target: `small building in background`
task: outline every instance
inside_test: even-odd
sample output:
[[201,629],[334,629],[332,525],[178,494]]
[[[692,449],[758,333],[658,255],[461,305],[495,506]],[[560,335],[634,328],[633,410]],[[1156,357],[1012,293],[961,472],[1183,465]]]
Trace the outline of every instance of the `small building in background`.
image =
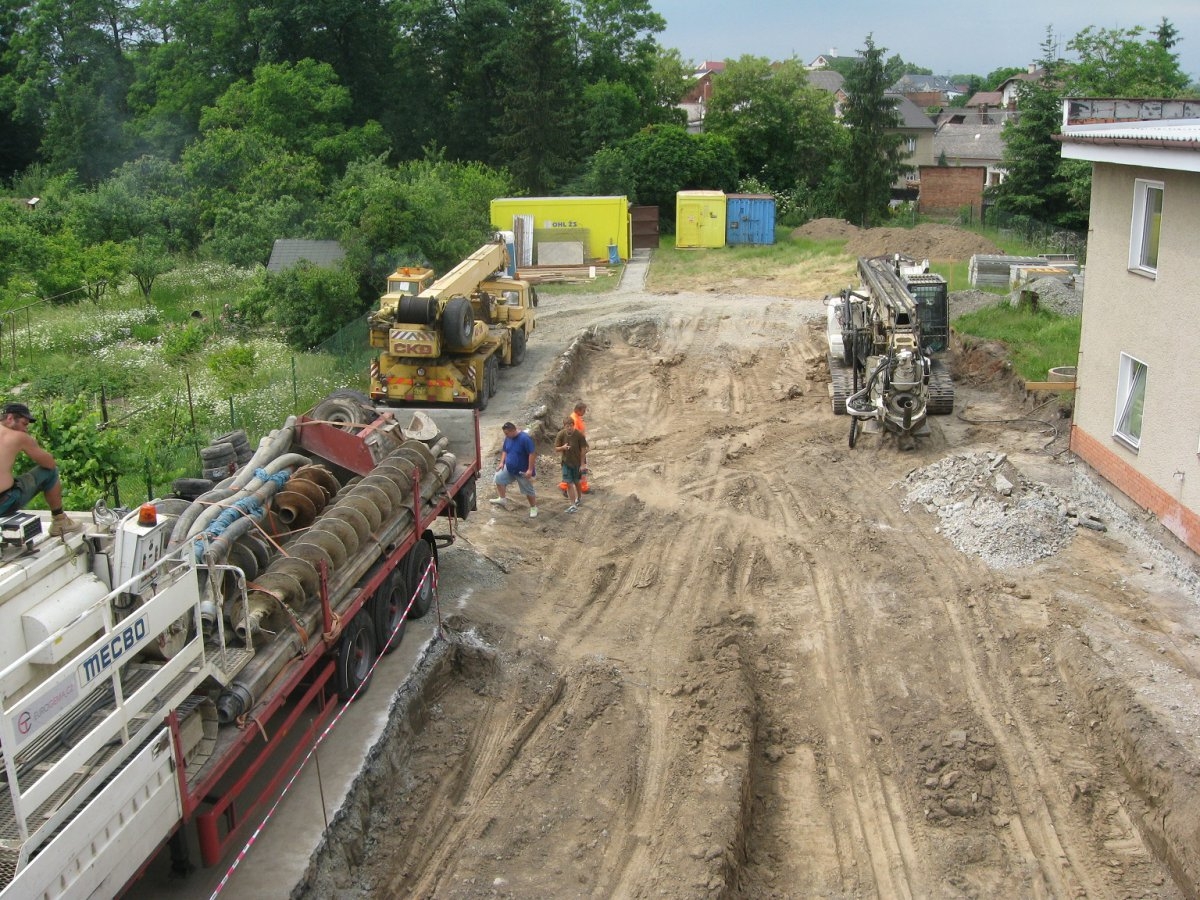
[[726,194],[726,243],[730,245],[740,244],[769,245],[775,243],[775,215],[776,205],[775,198],[770,194],[743,194]]
[[326,240],[276,239],[273,244],[272,250],[267,266],[269,272],[282,272],[303,260],[323,268],[336,268],[345,257],[345,251],[337,241]]
[[518,268],[539,265],[575,265],[602,260],[606,262],[630,259],[632,242],[630,207],[627,196],[589,196],[498,198],[490,203],[490,222],[498,231],[513,231],[515,238],[515,252]]
[[726,246],[726,195],[720,190],[685,190],[676,193],[676,248],[713,248]]

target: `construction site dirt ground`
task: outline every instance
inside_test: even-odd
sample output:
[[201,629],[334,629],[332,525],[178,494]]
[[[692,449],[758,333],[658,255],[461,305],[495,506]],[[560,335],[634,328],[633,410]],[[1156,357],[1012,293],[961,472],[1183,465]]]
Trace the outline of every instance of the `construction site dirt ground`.
[[[773,282],[764,291],[648,293],[643,262],[634,262],[618,290],[602,295],[544,295],[525,364],[507,371],[483,419],[486,458],[495,458],[506,418],[531,428],[539,443],[539,516],[493,508],[491,479],[481,480],[479,506],[440,557],[446,635],[396,698],[390,725],[294,897],[1054,897],[1190,897],[1200,884],[1200,658],[1193,559],[1136,509],[1110,501],[1066,451],[1068,418],[1014,390],[1001,361],[978,348],[955,359],[956,415],[937,417],[914,450],[870,434],[848,448],[848,420],[830,412],[820,297],[839,286]],[[1017,540],[1038,558],[1009,565],[952,540],[938,513],[953,497],[910,497],[922,473],[962,458],[994,471],[965,502],[1014,510]],[[578,513],[568,513],[549,439],[576,399],[586,400],[592,486]],[[1021,493],[1058,497],[1063,520],[1096,517],[1054,541],[1015,517]]]

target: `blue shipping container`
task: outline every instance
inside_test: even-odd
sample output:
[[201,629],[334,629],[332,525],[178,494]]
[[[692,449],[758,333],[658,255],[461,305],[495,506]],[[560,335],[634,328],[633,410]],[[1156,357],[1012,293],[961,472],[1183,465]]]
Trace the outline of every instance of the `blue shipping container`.
[[773,244],[775,240],[775,198],[768,194],[727,194],[727,214],[726,241],[727,245],[740,244]]

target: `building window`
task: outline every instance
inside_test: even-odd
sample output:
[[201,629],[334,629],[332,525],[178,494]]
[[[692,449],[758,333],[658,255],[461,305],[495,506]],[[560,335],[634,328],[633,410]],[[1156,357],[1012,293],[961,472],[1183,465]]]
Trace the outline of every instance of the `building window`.
[[916,137],[908,136],[910,137],[906,137],[906,148],[909,155],[915,154],[917,147],[917,141]]
[[1129,269],[1155,278],[1157,273],[1164,189],[1163,183],[1137,179],[1135,183],[1135,191],[1130,246]]
[[1148,370],[1145,364],[1122,352],[1120,363],[1114,436],[1135,450],[1139,449]]

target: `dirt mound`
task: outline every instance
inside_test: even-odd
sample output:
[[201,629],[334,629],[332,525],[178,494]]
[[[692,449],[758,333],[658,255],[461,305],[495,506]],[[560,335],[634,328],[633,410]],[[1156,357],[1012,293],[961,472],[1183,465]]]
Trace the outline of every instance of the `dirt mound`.
[[819,240],[825,240],[837,238],[850,237],[858,234],[862,229],[844,220],[835,218],[819,218],[806,223],[792,232],[792,237],[801,237]]
[[920,259],[943,260],[964,260],[975,254],[999,254],[1003,252],[986,238],[973,232],[945,224],[925,223],[912,228],[885,227],[861,229],[844,220],[825,218],[811,221],[793,232],[793,236],[821,239],[847,238],[846,252],[855,256],[873,257],[886,254],[899,253]]

